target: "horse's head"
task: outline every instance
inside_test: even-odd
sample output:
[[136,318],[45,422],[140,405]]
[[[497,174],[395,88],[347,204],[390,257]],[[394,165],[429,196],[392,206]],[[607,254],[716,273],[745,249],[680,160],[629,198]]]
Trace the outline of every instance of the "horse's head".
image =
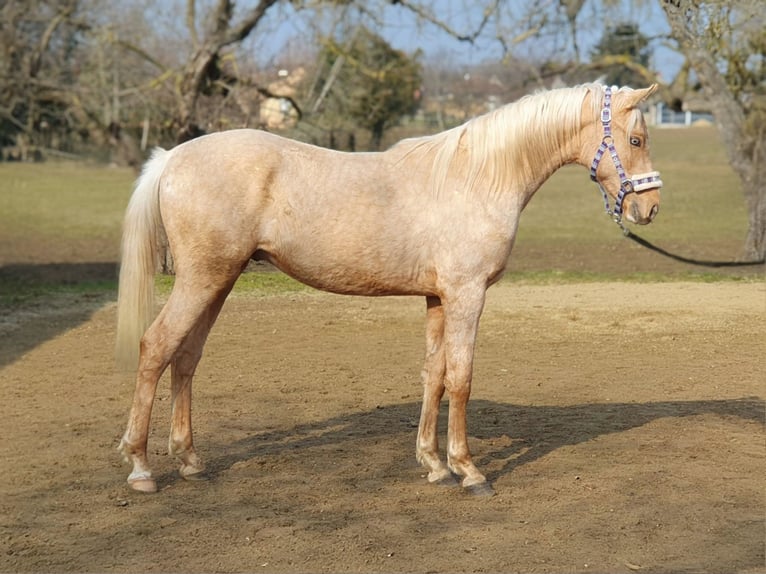
[[[592,106],[599,111],[593,123],[586,121],[587,127],[583,130],[582,152],[593,159],[590,165],[591,178],[600,185],[609,211],[618,223],[623,215],[632,223],[649,224],[658,212],[662,182],[657,171],[653,171],[650,159],[647,127],[638,105],[657,90],[657,84],[645,89],[633,90],[629,88],[615,89],[607,87],[602,91],[592,91],[590,95],[598,100]],[[610,210],[608,196],[614,201],[614,208]]]

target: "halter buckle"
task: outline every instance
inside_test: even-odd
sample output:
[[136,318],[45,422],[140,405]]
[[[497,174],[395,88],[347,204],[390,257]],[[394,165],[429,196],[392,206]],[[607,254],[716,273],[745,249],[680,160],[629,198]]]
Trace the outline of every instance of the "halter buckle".
[[606,124],[610,123],[611,119],[611,108],[607,107],[603,107],[601,111],[601,120],[602,124]]

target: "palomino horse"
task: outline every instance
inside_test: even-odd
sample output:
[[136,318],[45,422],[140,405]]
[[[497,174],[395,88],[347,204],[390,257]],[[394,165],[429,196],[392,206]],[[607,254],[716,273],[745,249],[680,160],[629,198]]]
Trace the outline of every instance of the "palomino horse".
[[[155,150],[137,183],[125,216],[119,288],[117,350],[123,364],[137,369],[136,391],[120,449],[133,468],[127,482],[137,491],[156,492],[146,453],[151,411],[158,380],[169,364],[171,368],[172,421],[168,450],[181,460],[180,475],[187,479],[202,478],[204,467],[193,446],[191,423],[191,382],[208,335],[230,290],[250,259],[267,260],[292,277],[318,289],[353,295],[419,295],[427,298],[426,353],[423,371],[424,396],[416,444],[416,458],[427,470],[428,482],[448,484],[462,476],[462,486],[478,494],[492,494],[492,488],[472,461],[467,442],[466,407],[471,388],[474,346],[487,288],[501,277],[511,252],[521,212],[536,190],[562,165],[576,163],[588,167],[604,193],[609,213],[619,222],[623,212],[632,223],[648,224],[658,212],[660,180],[650,164],[646,125],[637,106],[656,89],[607,88],[594,84],[545,92],[527,97],[440,134],[402,141],[383,153],[344,153],[316,147],[255,130],[236,130],[199,137],[169,151]],[[176,276],[171,295],[153,323],[153,279],[164,234],[174,259]],[[438,453],[437,414],[445,389],[449,399],[446,464]],[[613,161],[600,161],[607,151]],[[607,194],[616,202],[611,210]]]

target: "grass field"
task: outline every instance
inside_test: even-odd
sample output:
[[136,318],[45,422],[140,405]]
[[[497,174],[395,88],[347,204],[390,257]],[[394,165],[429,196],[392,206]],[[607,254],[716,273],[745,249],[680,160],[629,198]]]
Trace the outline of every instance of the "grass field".
[[[126,169],[71,163],[52,162],[41,164],[0,163],[0,305],[13,304],[52,290],[113,292],[119,255],[120,222],[131,191],[134,172]],[[758,278],[759,269],[747,268],[707,269],[671,261],[626,240],[603,212],[601,196],[583,168],[566,167],[544,185],[524,213],[508,276],[513,280],[554,282],[608,279],[637,280]],[[740,253],[748,221],[737,179],[729,167],[714,128],[693,128],[653,131],[652,152],[655,167],[660,170],[665,184],[660,215],[652,225],[634,230],[642,236],[684,256],[707,260],[735,260]],[[289,279],[273,274],[249,274],[239,282],[237,289],[267,293],[301,288]],[[158,281],[167,286],[168,279]]]

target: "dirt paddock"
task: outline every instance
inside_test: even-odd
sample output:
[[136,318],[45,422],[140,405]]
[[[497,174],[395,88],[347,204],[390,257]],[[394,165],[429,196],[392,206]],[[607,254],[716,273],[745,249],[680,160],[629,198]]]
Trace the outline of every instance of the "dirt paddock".
[[0,487],[0,571],[30,572],[764,572],[766,436],[764,429],[764,383],[766,292],[763,284],[730,282],[538,286],[502,284],[491,289],[480,332],[469,420],[470,447],[498,493],[491,499],[474,499],[460,490],[428,486],[413,456],[419,405],[425,304],[419,299],[361,299],[313,293],[264,297],[232,296],[212,334],[195,382],[194,419],[197,448],[209,466],[210,481],[185,483],[176,476],[176,462],[165,454],[169,423],[167,378],[163,378],[155,406],[150,451],[161,491],[154,496],[130,493],[124,482],[129,471],[115,452],[132,396],[132,376],[113,372],[114,302],[74,298],[0,320],[0,453],[4,465]]

